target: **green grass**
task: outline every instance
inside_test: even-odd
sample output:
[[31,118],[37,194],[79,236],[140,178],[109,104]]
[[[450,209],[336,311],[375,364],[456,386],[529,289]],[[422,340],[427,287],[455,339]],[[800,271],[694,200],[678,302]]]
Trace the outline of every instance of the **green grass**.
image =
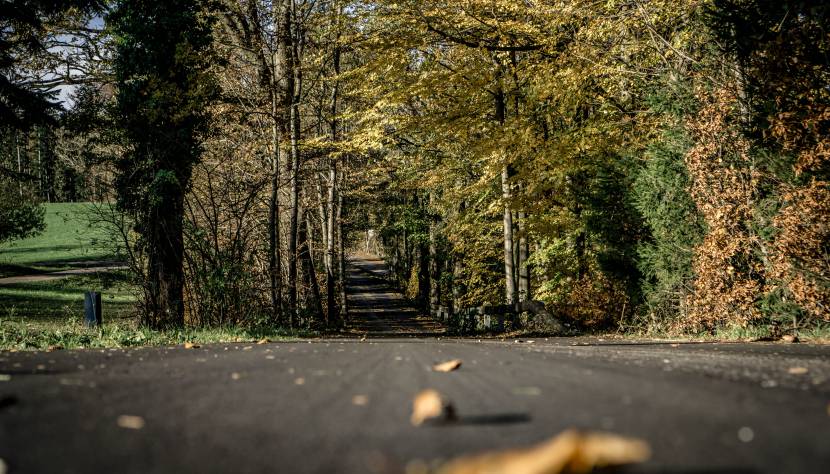
[[63,321],[31,322],[0,318],[0,350],[36,350],[98,348],[114,348],[174,345],[189,342],[201,344],[237,342],[248,342],[252,343],[266,339],[270,341],[294,340],[300,337],[314,336],[314,333],[291,331],[272,328],[241,328],[233,327],[211,328],[187,328],[178,330],[154,331],[137,325],[134,321],[106,322],[99,328],[86,328],[80,318],[69,318]]
[[59,270],[71,267],[73,262],[78,262],[115,259],[108,243],[108,234],[104,228],[90,223],[91,218],[94,214],[94,203],[52,203],[44,204],[46,229],[39,236],[0,244],[0,276],[7,276]]
[[[266,338],[273,341],[291,339],[300,336],[314,336],[312,332],[297,332],[268,327],[255,328],[235,327],[205,328],[189,328],[165,331],[153,331],[139,325],[136,311],[137,295],[126,271],[94,275],[73,276],[64,279],[0,286],[0,350],[44,350],[57,347],[69,349],[80,348],[111,348],[178,344],[186,342],[208,343],[257,341]],[[102,311],[104,322],[100,328],[87,329],[83,320],[83,292],[92,289],[102,292]]]
[[107,273],[81,275],[46,281],[0,285],[0,318],[9,319],[23,319],[28,321],[45,320],[64,320],[68,318],[83,318],[84,292],[94,290],[102,293],[102,311],[104,318],[118,320],[134,316],[135,306],[137,299],[136,290],[125,270]]

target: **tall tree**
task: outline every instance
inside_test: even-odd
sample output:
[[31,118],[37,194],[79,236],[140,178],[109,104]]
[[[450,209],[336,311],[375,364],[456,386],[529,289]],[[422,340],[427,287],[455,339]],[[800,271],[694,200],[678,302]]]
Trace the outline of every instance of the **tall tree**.
[[215,81],[210,71],[213,17],[206,1],[176,0],[132,0],[121,2],[109,17],[117,42],[114,66],[118,86],[117,101],[118,120],[127,143],[127,151],[116,163],[118,174],[116,182],[119,207],[135,218],[135,228],[148,257],[146,272],[145,323],[156,328],[179,326],[184,323],[183,288],[183,235],[184,197],[189,187],[193,166],[200,160],[201,148],[200,134],[206,130],[206,107],[214,99],[216,91]]

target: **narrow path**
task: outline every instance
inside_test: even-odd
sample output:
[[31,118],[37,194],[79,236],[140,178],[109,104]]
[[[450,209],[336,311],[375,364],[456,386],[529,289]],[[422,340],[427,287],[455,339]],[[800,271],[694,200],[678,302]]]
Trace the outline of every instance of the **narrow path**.
[[128,269],[125,264],[114,264],[106,261],[107,264],[98,266],[86,266],[82,268],[73,268],[66,270],[38,274],[22,275],[0,278],[0,286],[24,283],[36,282],[60,279],[78,275],[92,274],[102,272],[110,272],[116,270]]
[[347,324],[347,331],[358,334],[364,334],[368,337],[430,337],[439,336],[445,333],[445,328],[410,305],[405,298],[387,282],[387,270],[384,262],[376,257],[361,253],[350,256],[347,271],[347,286],[350,318]]

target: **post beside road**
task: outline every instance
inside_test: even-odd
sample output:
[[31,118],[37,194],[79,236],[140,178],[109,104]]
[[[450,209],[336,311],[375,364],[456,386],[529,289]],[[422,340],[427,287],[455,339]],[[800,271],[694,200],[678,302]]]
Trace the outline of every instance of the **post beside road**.
[[101,293],[94,291],[89,291],[85,293],[84,304],[84,308],[85,322],[88,327],[94,327],[102,325],[102,312]]

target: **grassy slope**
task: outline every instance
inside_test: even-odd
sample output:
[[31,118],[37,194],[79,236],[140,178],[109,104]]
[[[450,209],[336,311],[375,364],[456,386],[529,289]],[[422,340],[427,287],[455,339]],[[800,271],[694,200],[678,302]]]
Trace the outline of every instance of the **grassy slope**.
[[[83,296],[85,291],[93,290],[102,291],[104,317],[111,320],[124,318],[131,315],[134,310],[136,299],[134,288],[125,272],[99,273],[47,281],[0,285],[0,320],[44,324],[73,321],[80,322],[83,314]],[[9,276],[40,273],[73,267],[84,262],[113,259],[112,253],[105,248],[107,233],[103,230],[90,225],[90,219],[94,204],[86,203],[45,204],[46,230],[36,237],[0,244],[0,276]]]
[[0,244],[0,276],[8,276],[18,274],[27,274],[64,269],[72,266],[73,262],[104,260],[112,260],[114,257],[106,245],[108,235],[102,228],[90,225],[90,219],[94,204],[88,203],[53,203],[44,205],[46,228],[42,234],[29,238]]
[[30,282],[7,285],[0,285],[0,319],[53,320],[81,319],[83,312],[84,291],[94,290],[102,292],[102,311],[106,319],[122,319],[132,315],[136,301],[135,289],[125,272],[111,272],[113,273],[92,274],[38,282]]

